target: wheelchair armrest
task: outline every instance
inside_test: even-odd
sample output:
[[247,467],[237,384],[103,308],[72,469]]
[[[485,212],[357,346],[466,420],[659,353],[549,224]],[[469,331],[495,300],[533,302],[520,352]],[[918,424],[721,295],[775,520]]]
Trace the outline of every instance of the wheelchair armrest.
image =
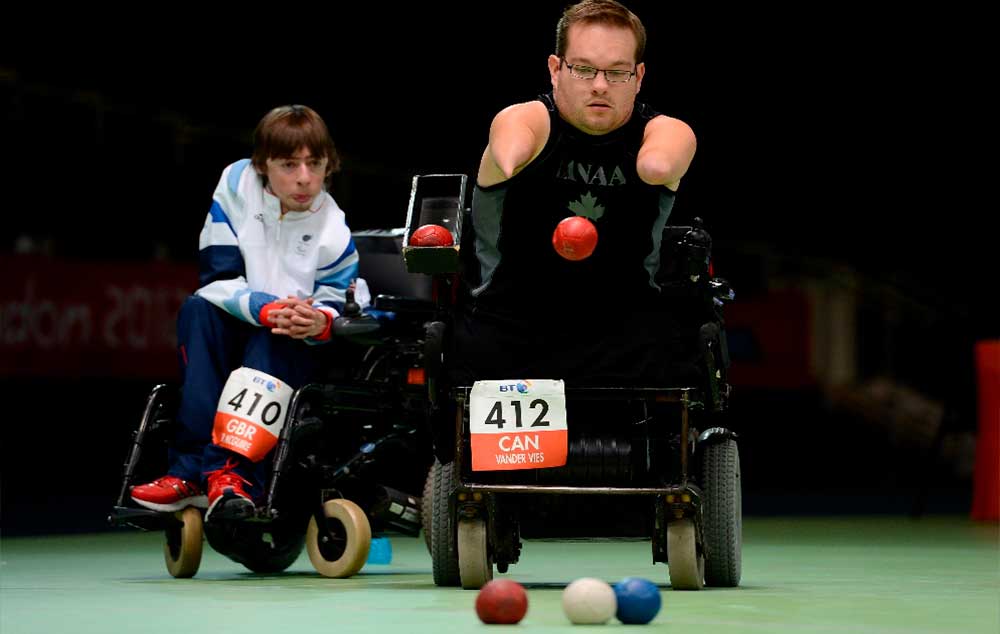
[[406,301],[434,306],[429,301],[406,298],[400,298],[384,295],[378,295],[370,310],[366,312],[355,302],[353,289],[348,289],[342,315],[335,318],[332,327],[332,331],[335,336],[346,337],[357,337],[371,334],[381,330],[384,323],[392,322],[398,312],[406,312]]
[[412,297],[388,295],[379,294],[375,299],[373,306],[376,310],[411,315],[420,315],[433,313],[435,309],[435,304],[431,301]]
[[356,316],[340,316],[334,319],[332,326],[332,332],[334,336],[343,337],[349,337],[368,334],[378,330],[382,327],[374,316],[366,314],[361,314]]

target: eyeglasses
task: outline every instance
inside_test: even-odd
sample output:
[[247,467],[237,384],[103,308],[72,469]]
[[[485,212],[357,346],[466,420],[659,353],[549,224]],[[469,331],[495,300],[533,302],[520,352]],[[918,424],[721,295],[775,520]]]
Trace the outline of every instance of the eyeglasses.
[[560,58],[561,63],[567,67],[574,78],[586,80],[594,80],[599,72],[603,72],[606,80],[610,83],[628,83],[635,74],[636,76],[636,71],[616,70],[599,69],[583,65],[575,64],[571,64]]

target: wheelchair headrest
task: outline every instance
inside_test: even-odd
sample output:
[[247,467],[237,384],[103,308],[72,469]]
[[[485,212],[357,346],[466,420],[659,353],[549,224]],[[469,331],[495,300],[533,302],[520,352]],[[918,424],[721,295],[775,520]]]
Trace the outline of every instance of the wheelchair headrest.
[[428,300],[432,298],[431,286],[433,281],[430,276],[407,273],[402,255],[402,243],[406,229],[397,229],[358,231],[351,233],[359,254],[359,276],[367,281],[373,297],[380,294],[393,295]]

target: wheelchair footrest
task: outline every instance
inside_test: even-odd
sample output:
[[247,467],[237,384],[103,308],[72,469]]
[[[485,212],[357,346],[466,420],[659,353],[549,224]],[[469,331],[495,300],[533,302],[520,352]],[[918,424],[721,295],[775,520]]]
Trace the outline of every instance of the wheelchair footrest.
[[117,527],[128,526],[148,531],[165,529],[173,520],[173,513],[163,512],[142,508],[114,506],[108,519],[110,524]]

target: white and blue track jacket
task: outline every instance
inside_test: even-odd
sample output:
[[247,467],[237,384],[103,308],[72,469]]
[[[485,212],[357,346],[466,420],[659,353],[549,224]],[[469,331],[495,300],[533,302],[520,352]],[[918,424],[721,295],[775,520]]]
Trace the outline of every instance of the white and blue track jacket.
[[[313,297],[315,307],[328,313],[331,320],[342,311],[346,289],[357,276],[359,258],[342,210],[325,190],[315,200],[311,211],[280,213],[280,200],[265,190],[262,180],[247,158],[229,166],[224,170],[213,196],[213,202],[200,235],[200,287],[195,293],[237,318],[260,326],[260,308],[269,302],[292,295],[300,298]],[[364,305],[366,298],[359,296],[358,301]]]

